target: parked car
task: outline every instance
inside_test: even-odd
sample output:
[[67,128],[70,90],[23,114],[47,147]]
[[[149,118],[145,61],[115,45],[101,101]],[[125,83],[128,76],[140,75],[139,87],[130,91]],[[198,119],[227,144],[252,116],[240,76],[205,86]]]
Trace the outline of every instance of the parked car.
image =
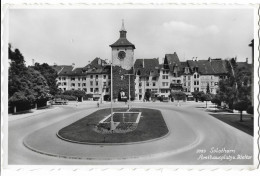
[[64,105],[68,104],[68,100],[59,98],[55,98],[57,99],[54,99],[53,104],[60,104]]

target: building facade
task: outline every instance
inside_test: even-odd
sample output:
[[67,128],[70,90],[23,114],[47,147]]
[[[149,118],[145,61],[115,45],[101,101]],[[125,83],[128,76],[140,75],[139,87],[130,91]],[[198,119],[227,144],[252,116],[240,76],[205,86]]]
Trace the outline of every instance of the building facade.
[[[172,91],[184,91],[188,98],[195,91],[202,91],[206,93],[208,86],[210,93],[215,94],[217,93],[218,85],[219,81],[226,78],[228,73],[227,66],[228,61],[219,58],[215,59],[199,60],[196,58],[184,61],[180,61],[176,51],[172,54],[166,54],[161,65],[158,58],[135,59],[134,56],[135,45],[128,41],[126,37],[127,30],[125,30],[124,23],[122,23],[119,39],[114,43],[110,45],[112,54],[113,84],[113,96],[116,100],[120,92],[125,92],[126,96],[129,98],[141,101],[145,99],[145,92],[151,92],[153,97],[168,97]],[[62,91],[71,90],[82,90],[96,98],[103,99],[111,95],[111,62],[109,65],[106,61],[96,57],[93,61],[84,67],[80,68],[76,68],[72,65],[68,66],[64,65],[54,65],[53,68],[58,72],[57,84]],[[248,68],[252,66],[246,62],[237,62],[239,66]]]

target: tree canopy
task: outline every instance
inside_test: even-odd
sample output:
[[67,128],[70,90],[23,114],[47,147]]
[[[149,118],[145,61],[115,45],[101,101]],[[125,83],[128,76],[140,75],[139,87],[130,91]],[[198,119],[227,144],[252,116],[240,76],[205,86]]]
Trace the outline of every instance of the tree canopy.
[[251,96],[251,87],[250,83],[251,73],[244,70],[244,68],[238,68],[237,65],[236,61],[233,57],[232,59],[226,62],[228,71],[228,78],[219,81],[219,89],[217,94],[220,100],[228,104],[228,105],[230,109],[234,109],[234,104],[239,101],[243,101],[250,102]]
[[56,79],[58,76],[57,72],[50,66],[46,63],[41,64],[37,63],[36,62],[33,68],[41,73],[41,75],[45,78],[50,89],[50,94],[53,95],[57,94],[58,92],[58,86],[56,82]]
[[248,106],[248,102],[243,100],[241,101],[237,101],[239,102],[235,103],[234,108],[239,111],[240,111],[240,121],[243,121],[242,116],[242,112],[246,110],[247,110]]
[[195,101],[201,100],[202,97],[205,93],[202,91],[195,91],[193,92],[192,93],[193,97],[197,100]]
[[179,101],[180,100],[184,100],[186,98],[186,94],[181,91],[174,91],[176,92],[172,92],[171,95],[174,99]]
[[17,106],[18,111],[19,110],[24,110],[28,109],[32,107],[33,103],[43,100],[47,100],[50,96],[49,91],[49,87],[45,78],[37,71],[32,68],[25,67],[25,63],[24,58],[20,51],[16,48],[13,52],[11,45],[10,44],[8,49],[10,62],[8,82],[8,91],[9,105],[12,106]]

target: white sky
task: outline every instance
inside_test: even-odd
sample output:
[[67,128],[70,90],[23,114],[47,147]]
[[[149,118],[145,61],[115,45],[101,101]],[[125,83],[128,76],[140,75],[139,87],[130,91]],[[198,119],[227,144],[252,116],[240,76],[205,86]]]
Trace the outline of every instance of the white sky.
[[104,59],[111,59],[111,49],[109,45],[115,42],[119,37],[119,31],[121,27],[121,20],[124,19],[127,32],[127,39],[136,46],[135,55],[135,59],[140,58],[163,58],[165,54],[177,52],[181,61],[195,57],[199,59],[216,58],[225,58],[237,56],[238,61],[244,61],[247,57],[251,63],[251,48],[247,46],[253,38],[253,10],[249,9],[153,9],[136,9],[106,10],[74,9],[54,10],[39,9],[35,10],[25,9],[21,10],[17,9],[10,10],[9,35],[9,41],[13,46],[21,51],[25,58],[27,64],[31,65],[33,58],[36,62],[43,63],[47,63],[51,65],[55,62],[59,65],[76,63],[75,64],[80,67],[87,65],[89,61],[97,57]]

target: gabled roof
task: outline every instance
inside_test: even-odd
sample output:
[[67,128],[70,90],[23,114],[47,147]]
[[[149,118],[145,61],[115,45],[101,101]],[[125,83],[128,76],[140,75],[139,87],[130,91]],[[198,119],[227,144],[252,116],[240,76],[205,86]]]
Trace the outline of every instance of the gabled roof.
[[119,38],[116,42],[110,45],[110,47],[121,47],[119,46],[126,47],[133,47],[133,49],[135,49],[135,45],[130,42],[125,38]]
[[158,69],[159,71],[159,62],[158,58],[154,58],[152,59],[137,59],[135,62],[134,67],[136,74],[139,74],[139,76],[151,76],[149,75],[155,76],[159,76]]
[[164,68],[167,68],[171,71],[169,72],[174,72],[174,68],[177,67],[178,73],[181,69],[182,71],[181,64],[181,63],[178,57],[176,52],[173,53],[175,54],[166,54],[165,57],[164,64]]
[[95,68],[96,69],[104,67],[105,64],[106,66],[107,62],[106,61],[97,57],[95,59],[91,61],[92,62],[87,65],[88,66],[83,67],[87,69],[89,68],[93,68],[91,69]]
[[95,58],[91,63],[84,67],[80,67],[76,68],[70,65],[71,66],[65,65],[58,65],[52,66],[57,72],[59,76],[83,76],[89,74],[100,74],[105,73],[105,74],[109,73],[110,69],[109,65],[108,67],[106,61],[99,58]]
[[[179,74],[183,75],[181,74],[186,75],[187,75],[191,73],[191,71],[189,67],[188,67],[188,65],[187,61],[183,61],[185,62],[180,62],[180,65]],[[185,71],[185,69],[187,66],[189,69],[190,72],[186,74]]]
[[167,59],[168,63],[170,66],[174,66],[175,65],[180,66],[180,61],[178,57],[176,52],[173,53],[175,54],[167,54],[165,55],[165,59]]
[[203,75],[210,75],[223,74],[227,74],[226,61],[221,59],[213,59],[209,60],[197,60],[199,61],[190,60],[186,61],[193,72],[193,68],[197,67],[198,68],[198,72]]
[[51,67],[56,71],[58,75],[67,75],[72,73],[73,67],[74,66],[68,65],[55,65]]
[[74,68],[70,65],[52,65],[54,66],[50,66],[58,73],[64,68],[68,68],[72,69]]

